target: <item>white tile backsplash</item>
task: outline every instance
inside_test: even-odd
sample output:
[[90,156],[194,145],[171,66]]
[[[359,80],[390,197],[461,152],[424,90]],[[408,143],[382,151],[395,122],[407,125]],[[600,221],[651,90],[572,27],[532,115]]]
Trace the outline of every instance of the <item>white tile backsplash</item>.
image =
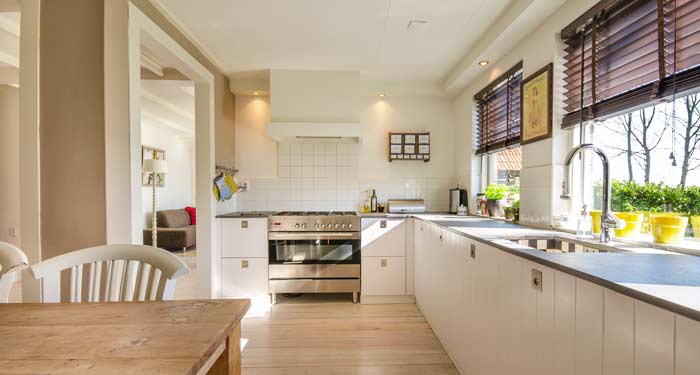
[[256,187],[250,191],[237,194],[238,209],[242,211],[263,210],[345,210],[352,211],[359,210],[367,200],[372,189],[376,189],[379,201],[383,203],[390,198],[424,198],[428,211],[446,211],[448,203],[448,189],[455,186],[454,178],[412,178],[408,177],[394,178],[359,178],[358,167],[358,144],[290,144],[280,143],[279,148],[279,174],[277,178],[241,178]]

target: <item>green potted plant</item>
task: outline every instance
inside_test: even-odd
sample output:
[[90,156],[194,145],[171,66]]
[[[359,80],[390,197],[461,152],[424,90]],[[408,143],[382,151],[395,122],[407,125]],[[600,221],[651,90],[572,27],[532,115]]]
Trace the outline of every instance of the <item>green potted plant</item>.
[[503,208],[505,199],[507,194],[507,188],[505,185],[493,183],[486,187],[485,192],[486,197],[487,201],[487,208],[489,216],[496,217],[504,217],[505,213]]
[[517,223],[519,222],[520,214],[520,200],[516,200],[512,205],[511,207],[513,210],[513,222]]

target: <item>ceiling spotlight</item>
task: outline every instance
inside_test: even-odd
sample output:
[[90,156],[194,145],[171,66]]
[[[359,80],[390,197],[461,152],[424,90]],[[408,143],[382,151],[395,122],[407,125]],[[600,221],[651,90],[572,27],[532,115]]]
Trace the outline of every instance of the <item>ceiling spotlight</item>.
[[478,64],[480,66],[485,66],[489,64],[489,61],[485,60],[481,60],[483,61],[479,61]]
[[258,91],[253,91],[252,94],[254,96],[259,96],[260,94],[260,92]]
[[377,95],[378,97],[382,97],[382,98],[386,96],[386,94],[382,93],[378,93]]

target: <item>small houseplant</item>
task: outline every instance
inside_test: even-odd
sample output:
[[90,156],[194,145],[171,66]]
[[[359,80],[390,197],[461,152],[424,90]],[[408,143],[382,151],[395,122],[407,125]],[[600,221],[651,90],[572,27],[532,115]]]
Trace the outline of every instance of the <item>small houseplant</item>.
[[487,207],[489,216],[496,217],[504,217],[504,208],[503,210],[504,203],[507,193],[507,188],[505,185],[493,183],[486,187],[485,192],[486,197],[487,201]]
[[690,186],[692,187],[687,187],[685,193],[684,210],[689,216],[689,220],[692,227],[693,235],[696,239],[700,239],[700,186]]
[[516,200],[512,205],[511,207],[513,211],[513,221],[514,223],[518,223],[519,222],[520,214],[520,200]]

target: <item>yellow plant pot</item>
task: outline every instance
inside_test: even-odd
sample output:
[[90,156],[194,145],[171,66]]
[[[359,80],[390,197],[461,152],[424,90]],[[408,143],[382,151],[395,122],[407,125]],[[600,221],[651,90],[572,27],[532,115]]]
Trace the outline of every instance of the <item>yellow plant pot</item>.
[[655,243],[673,244],[678,242],[683,239],[688,223],[688,218],[686,217],[675,214],[651,214],[649,218]]
[[696,238],[700,238],[700,216],[692,216],[691,215],[690,220],[693,230],[693,236]]
[[600,233],[600,229],[602,212],[601,210],[593,210],[589,212],[592,218],[592,223],[593,227],[592,229],[593,233],[598,234]]
[[619,219],[624,220],[626,224],[624,228],[620,229],[615,229],[615,235],[618,237],[631,237],[639,235],[641,232],[644,220],[644,213],[624,212],[616,212],[615,214]]

